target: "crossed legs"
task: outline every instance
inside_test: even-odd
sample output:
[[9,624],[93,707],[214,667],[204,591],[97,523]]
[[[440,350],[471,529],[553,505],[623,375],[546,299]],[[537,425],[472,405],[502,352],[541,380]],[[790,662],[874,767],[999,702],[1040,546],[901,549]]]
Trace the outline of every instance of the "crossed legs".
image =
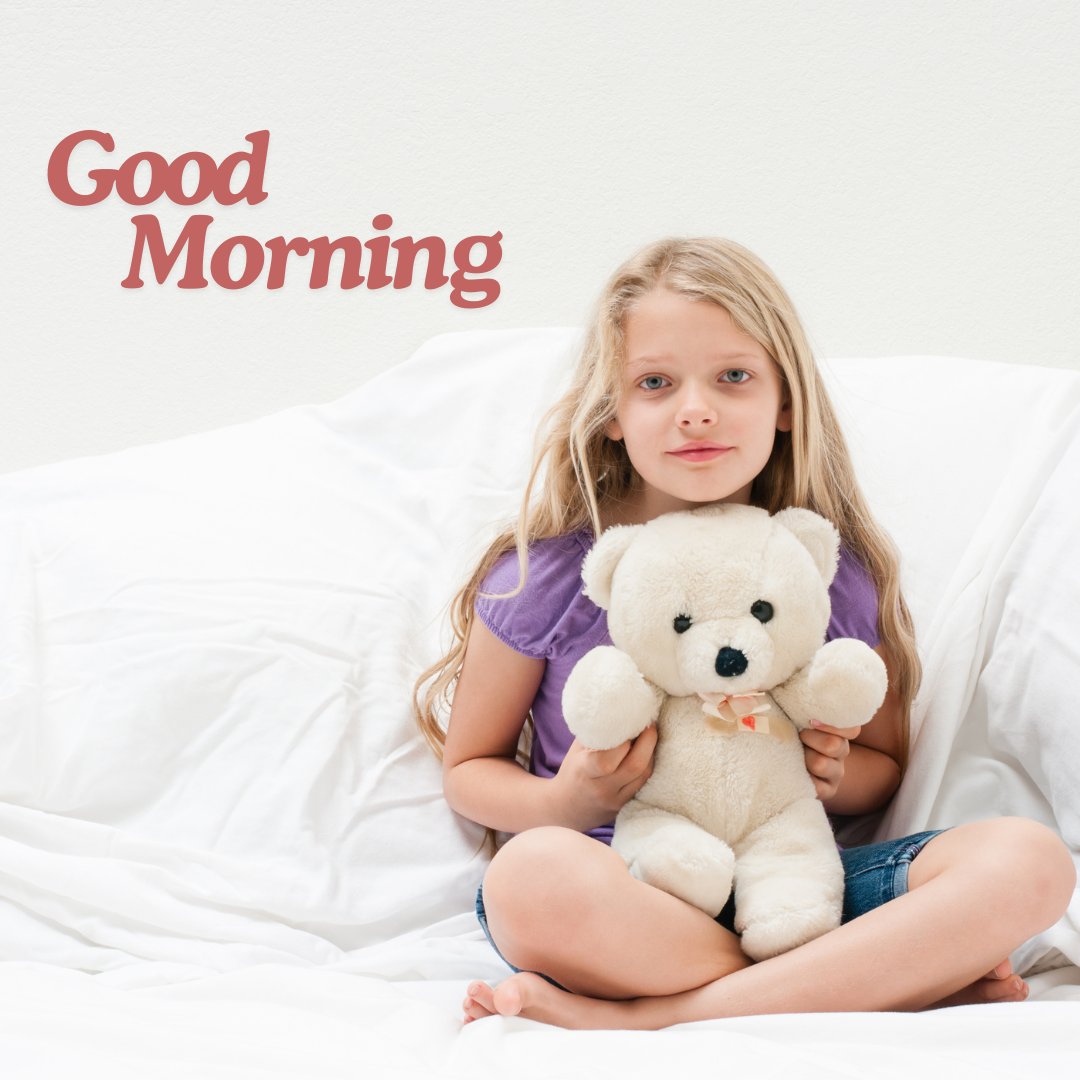
[[[511,977],[494,990],[482,983],[471,984],[464,1004],[467,1021],[494,1013],[517,1014],[567,1027],[658,1028],[681,1022],[739,1015],[787,1012],[910,1010],[971,1000],[1021,999],[1025,989],[1002,962],[1016,947],[1057,920],[1067,907],[1076,879],[1069,853],[1055,833],[1032,821],[1005,818],[957,827],[931,840],[910,866],[908,893],[799,948],[752,966],[742,954],[736,937],[694,907],[633,879],[616,853],[586,836],[554,827],[531,830],[512,839],[493,860],[483,885],[489,928],[505,958],[526,972]],[[562,991],[528,971],[543,971],[573,993]]]

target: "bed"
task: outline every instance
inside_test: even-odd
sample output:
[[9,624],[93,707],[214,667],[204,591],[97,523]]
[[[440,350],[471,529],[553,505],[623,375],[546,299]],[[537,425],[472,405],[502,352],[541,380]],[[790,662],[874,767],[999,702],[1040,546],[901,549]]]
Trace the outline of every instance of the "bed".
[[[565,1032],[521,1019],[493,1018],[462,1027],[459,1006],[467,981],[508,974],[475,925],[473,895],[486,863],[480,829],[453,814],[442,799],[439,766],[412,723],[411,684],[447,640],[446,603],[500,520],[516,513],[538,418],[566,381],[580,332],[558,328],[445,334],[340,400],[184,438],[0,476],[0,1047],[5,1077],[258,1077],[647,1075],[722,1066],[724,1075],[897,1076],[948,1065],[956,1076],[1072,1075],[1080,1046],[1080,898],[1061,921],[1012,956],[1033,987],[1028,1002],[923,1013],[772,1016],[681,1025],[661,1032]],[[925,667],[909,774],[887,814],[860,827],[866,838],[1015,813],[1050,823],[1080,853],[1080,734],[1075,702],[1080,665],[1080,509],[1080,373],[953,357],[838,358],[821,364],[869,500],[898,544]]]

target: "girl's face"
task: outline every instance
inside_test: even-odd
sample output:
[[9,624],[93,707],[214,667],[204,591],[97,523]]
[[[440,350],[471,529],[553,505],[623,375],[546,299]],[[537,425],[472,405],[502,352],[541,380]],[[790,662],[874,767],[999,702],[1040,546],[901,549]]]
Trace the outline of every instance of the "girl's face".
[[777,430],[791,431],[791,409],[780,373],[768,354],[756,341],[738,329],[725,309],[709,301],[694,301],[661,287],[645,295],[625,318],[626,359],[618,409],[605,431],[610,438],[624,441],[629,458],[645,484],[634,515],[645,521],[659,514],[716,501],[749,503],[752,482],[769,460]]

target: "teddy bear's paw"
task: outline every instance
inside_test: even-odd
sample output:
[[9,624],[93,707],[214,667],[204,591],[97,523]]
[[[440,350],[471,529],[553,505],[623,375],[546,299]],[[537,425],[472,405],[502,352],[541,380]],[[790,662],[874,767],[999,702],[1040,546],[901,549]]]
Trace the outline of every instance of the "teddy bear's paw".
[[573,668],[564,688],[562,700],[564,716],[569,730],[584,746],[599,750],[609,749],[636,737],[657,718],[662,700],[662,693],[647,681],[627,654],[611,646],[599,646],[587,653]]
[[660,842],[639,851],[628,863],[631,875],[687,902],[714,918],[722,911],[731,893],[734,868],[734,856],[730,848],[720,840],[700,830],[682,832],[676,845]]
[[841,908],[839,902],[823,902],[811,907],[782,910],[765,917],[752,919],[743,926],[737,912],[736,929],[741,931],[741,946],[745,954],[754,961],[770,958],[810,941],[839,926],[841,921]]
[[883,661],[866,643],[855,639],[835,639],[822,647],[815,656],[809,671],[809,688],[812,696],[815,718],[826,724],[839,727],[857,726],[868,723],[883,703],[887,687],[887,673]]

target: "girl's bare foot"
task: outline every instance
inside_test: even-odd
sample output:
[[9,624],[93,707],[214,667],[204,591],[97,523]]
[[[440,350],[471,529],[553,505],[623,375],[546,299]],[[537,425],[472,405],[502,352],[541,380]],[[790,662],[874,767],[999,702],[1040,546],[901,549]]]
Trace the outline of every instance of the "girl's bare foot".
[[465,1023],[491,1015],[518,1016],[566,1028],[585,1029],[622,1029],[640,1026],[634,1022],[633,1003],[628,1001],[617,1002],[578,995],[559,989],[537,974],[522,972],[511,976],[494,988],[483,982],[470,983],[463,1003]]
[[462,1005],[464,1015],[463,1022],[467,1024],[475,1020],[496,1014],[493,998],[494,990],[485,982],[474,982],[469,984]]
[[1011,1002],[1018,1002],[1026,999],[1030,989],[1024,980],[1013,972],[1011,963],[1007,958],[985,976],[962,990],[936,1003],[933,1008],[949,1007],[958,1005]]

